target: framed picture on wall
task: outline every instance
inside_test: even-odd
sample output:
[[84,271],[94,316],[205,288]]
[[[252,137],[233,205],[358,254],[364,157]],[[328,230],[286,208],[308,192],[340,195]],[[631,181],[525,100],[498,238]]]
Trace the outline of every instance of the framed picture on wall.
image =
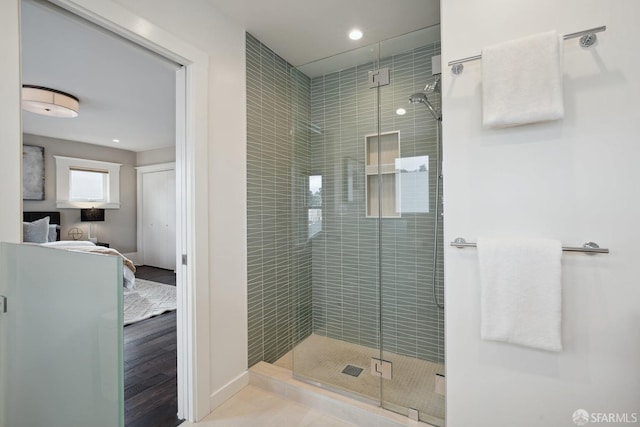
[[33,146],[27,145],[23,145],[23,200],[45,200],[45,170],[44,147]]

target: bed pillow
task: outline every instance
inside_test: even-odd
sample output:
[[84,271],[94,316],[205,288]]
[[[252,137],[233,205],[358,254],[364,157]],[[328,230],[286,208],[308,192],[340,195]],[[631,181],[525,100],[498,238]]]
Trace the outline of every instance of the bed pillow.
[[23,222],[23,242],[40,243],[44,243],[48,242],[49,230],[49,225],[50,217],[47,216],[41,219],[31,222]]
[[59,225],[53,224],[49,224],[48,237],[48,242],[53,242],[57,241],[57,231],[59,227]]

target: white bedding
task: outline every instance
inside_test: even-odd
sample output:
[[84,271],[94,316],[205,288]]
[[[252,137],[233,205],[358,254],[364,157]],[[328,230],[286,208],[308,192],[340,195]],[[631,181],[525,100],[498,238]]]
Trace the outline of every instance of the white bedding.
[[61,247],[65,248],[67,247],[90,246],[96,246],[95,244],[90,241],[67,241],[63,240],[61,241],[53,241],[41,244],[42,246],[57,247]]
[[85,252],[100,253],[110,255],[116,255],[121,257],[124,261],[123,272],[123,284],[126,289],[135,289],[135,268],[132,262],[125,257],[116,250],[112,248],[108,248],[100,247],[89,241],[56,241],[54,242],[41,243],[40,245],[59,249],[70,250],[81,252]]
[[124,275],[123,276],[123,284],[125,288],[131,290],[135,288],[135,276],[134,272],[129,269],[128,267],[124,266],[123,271]]

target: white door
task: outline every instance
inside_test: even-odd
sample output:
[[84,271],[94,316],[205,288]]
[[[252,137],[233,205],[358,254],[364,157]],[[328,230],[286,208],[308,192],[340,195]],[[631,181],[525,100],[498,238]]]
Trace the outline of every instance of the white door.
[[175,223],[176,219],[175,212],[175,193],[176,189],[175,176],[175,169],[142,173],[142,218],[143,260],[144,265],[174,270],[175,266],[176,233]]

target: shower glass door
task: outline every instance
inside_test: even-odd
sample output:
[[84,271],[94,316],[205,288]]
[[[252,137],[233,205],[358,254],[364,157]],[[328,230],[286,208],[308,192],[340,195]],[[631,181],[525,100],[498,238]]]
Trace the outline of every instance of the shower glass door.
[[[388,179],[391,183],[383,189],[382,198],[390,208],[381,216],[380,235],[381,315],[381,360],[391,365],[391,374],[381,380],[381,402],[383,407],[438,426],[444,425],[444,328],[442,220],[440,165],[441,160],[440,97],[439,74],[433,75],[432,62],[437,63],[440,52],[439,28],[429,28],[395,39],[380,42],[380,68],[390,68],[390,84],[379,88],[381,137],[394,151],[394,156],[389,156]],[[410,103],[409,99],[418,99],[423,102]]]
[[[293,110],[292,150],[297,153],[292,167],[293,217],[292,233],[301,265],[309,267],[309,274],[301,275],[291,301],[295,333],[293,351],[293,376],[348,394],[407,416],[437,425],[444,425],[444,321],[442,272],[442,227],[439,170],[440,159],[438,114],[440,107],[438,76],[432,75],[432,59],[440,54],[439,26],[422,30],[299,67],[292,72]],[[303,90],[293,89],[309,87],[308,98]]]
[[310,90],[307,107],[294,111],[296,137],[307,134],[308,140],[294,140],[295,146],[306,143],[308,148],[295,164],[301,185],[294,189],[294,210],[304,212],[300,229],[293,233],[303,242],[310,269],[308,280],[300,284],[294,319],[297,339],[293,351],[293,372],[296,377],[379,404],[380,400],[380,376],[371,374],[371,361],[380,357],[379,219],[371,213],[371,206],[378,206],[366,194],[368,186],[377,201],[370,174],[377,166],[377,149],[373,149],[373,141],[378,131],[378,91],[369,84],[370,73],[378,68],[378,43],[303,66],[293,71],[294,77],[308,82]]

